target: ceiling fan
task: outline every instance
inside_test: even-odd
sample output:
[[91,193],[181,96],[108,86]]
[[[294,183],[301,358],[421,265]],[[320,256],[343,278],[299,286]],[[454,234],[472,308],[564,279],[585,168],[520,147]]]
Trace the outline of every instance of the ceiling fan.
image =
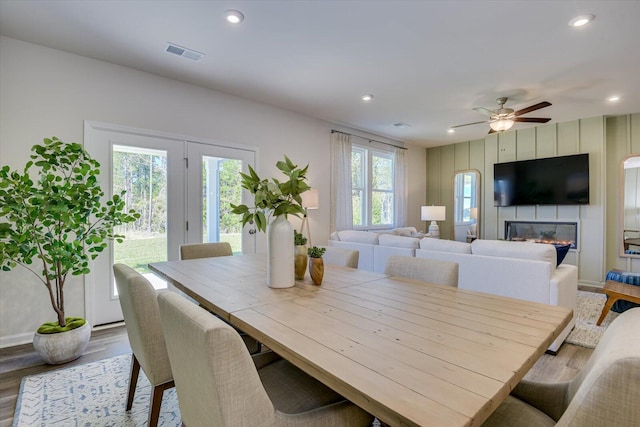
[[521,115],[543,108],[553,105],[545,101],[517,111],[510,108],[503,108],[508,99],[507,97],[501,97],[496,100],[500,108],[493,111],[483,107],[475,107],[473,110],[486,114],[490,117],[489,120],[474,122],[460,125],[452,126],[451,129],[488,122],[491,129],[489,133],[505,131],[511,128],[515,122],[546,123],[552,119],[548,118],[520,117]]

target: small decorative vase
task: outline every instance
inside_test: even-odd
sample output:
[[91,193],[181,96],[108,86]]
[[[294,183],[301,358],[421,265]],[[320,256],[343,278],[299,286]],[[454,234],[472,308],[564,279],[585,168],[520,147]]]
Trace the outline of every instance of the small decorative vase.
[[294,286],[294,251],[293,228],[290,222],[286,219],[284,215],[280,215],[275,218],[267,227],[267,283],[270,288],[286,288]]
[[307,264],[308,258],[306,245],[295,245],[295,280],[304,280],[305,272],[307,268]]
[[324,271],[324,267],[323,258],[315,258],[311,257],[309,260],[309,272],[312,280],[315,285],[321,285],[323,279]]
[[37,332],[34,334],[33,345],[37,352],[47,364],[55,365],[65,363],[76,359],[82,355],[88,344],[91,334],[91,328],[88,322],[81,327],[65,332],[50,334],[41,334]]

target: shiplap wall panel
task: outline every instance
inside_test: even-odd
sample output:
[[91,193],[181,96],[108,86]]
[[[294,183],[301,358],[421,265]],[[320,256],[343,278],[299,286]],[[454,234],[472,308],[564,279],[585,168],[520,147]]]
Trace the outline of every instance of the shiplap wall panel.
[[497,208],[494,207],[494,172],[493,165],[498,162],[498,134],[492,134],[487,136],[484,140],[485,172],[481,182],[484,197],[482,202],[483,206],[483,217],[481,223],[483,230],[483,238],[488,239],[498,239],[498,229]]
[[544,158],[556,156],[557,142],[557,124],[546,124],[546,125],[535,127],[536,133],[536,158]]
[[[597,117],[579,120],[580,144],[580,152],[589,152],[590,192],[590,205],[579,206],[580,258],[578,263],[579,275],[585,282],[600,283],[604,280],[605,239],[604,216],[604,185],[605,179],[603,167],[604,159],[604,138],[605,134],[604,117]],[[593,260],[594,262],[589,261],[583,262],[583,260]]]
[[[485,197],[482,190],[484,185],[483,183],[486,178],[484,140],[478,140],[470,141],[469,152],[469,169],[475,170],[479,172],[479,191],[477,196],[478,210],[478,224],[477,228],[478,238],[485,238],[484,229],[485,218],[484,218],[486,210],[484,207]],[[489,202],[493,205],[493,194],[489,200]],[[493,185],[491,180],[491,189],[493,189]]]
[[[469,169],[469,163],[470,155],[469,150],[470,142],[465,142],[454,145],[454,166],[455,172],[459,171],[463,171]],[[451,178],[453,180],[453,174]]]
[[453,210],[453,178],[455,171],[455,145],[451,145],[442,147],[441,166],[441,181],[440,204],[447,207],[446,210],[446,221],[439,221],[440,234],[441,238],[452,240],[454,239],[453,230],[453,219],[454,215]]

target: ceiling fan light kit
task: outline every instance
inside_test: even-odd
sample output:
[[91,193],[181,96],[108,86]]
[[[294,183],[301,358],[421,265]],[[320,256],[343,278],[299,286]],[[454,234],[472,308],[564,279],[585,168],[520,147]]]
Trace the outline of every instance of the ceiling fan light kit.
[[490,128],[496,132],[500,132],[508,130],[513,126],[515,122],[513,120],[507,119],[498,119],[498,120],[490,122]]

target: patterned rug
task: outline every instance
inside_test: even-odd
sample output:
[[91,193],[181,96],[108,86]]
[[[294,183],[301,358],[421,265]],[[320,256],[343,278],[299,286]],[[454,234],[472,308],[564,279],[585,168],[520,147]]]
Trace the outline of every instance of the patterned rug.
[[577,300],[577,307],[575,312],[576,322],[575,328],[568,336],[565,342],[589,348],[595,348],[607,327],[620,314],[610,311],[600,326],[595,326],[606,300],[606,295],[592,292],[578,291]]
[[[128,354],[74,367],[60,369],[23,378],[14,416],[13,427],[54,426],[114,426],[141,427],[146,426],[151,385],[141,370],[132,410],[126,413],[125,409],[131,356]],[[158,426],[169,427],[182,426],[175,387],[165,391]]]

